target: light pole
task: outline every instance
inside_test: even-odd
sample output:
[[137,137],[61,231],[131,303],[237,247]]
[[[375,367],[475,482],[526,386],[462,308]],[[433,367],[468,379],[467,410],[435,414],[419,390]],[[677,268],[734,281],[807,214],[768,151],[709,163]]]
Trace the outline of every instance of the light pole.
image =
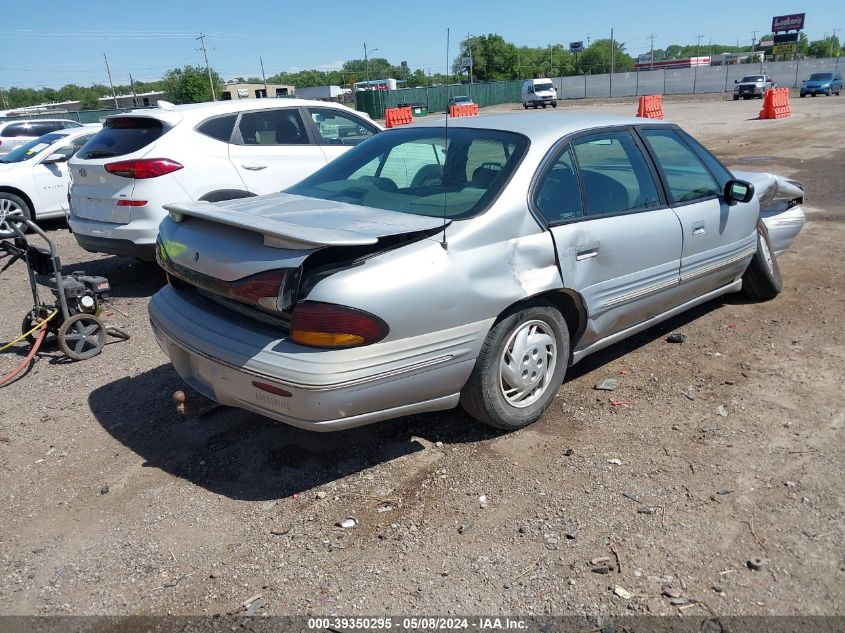
[[[367,84],[367,89],[371,88],[370,87],[369,67],[368,51],[366,43],[364,43],[365,65],[366,68],[365,73]],[[375,48],[369,51],[371,53],[379,50],[378,48]]]

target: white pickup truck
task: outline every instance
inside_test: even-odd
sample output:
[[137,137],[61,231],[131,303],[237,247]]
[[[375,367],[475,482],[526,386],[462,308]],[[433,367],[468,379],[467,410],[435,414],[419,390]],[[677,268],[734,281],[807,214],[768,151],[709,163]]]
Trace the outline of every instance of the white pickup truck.
[[735,84],[733,95],[733,100],[757,98],[762,99],[768,89],[777,87],[767,74],[753,75],[745,76],[740,80],[735,80]]

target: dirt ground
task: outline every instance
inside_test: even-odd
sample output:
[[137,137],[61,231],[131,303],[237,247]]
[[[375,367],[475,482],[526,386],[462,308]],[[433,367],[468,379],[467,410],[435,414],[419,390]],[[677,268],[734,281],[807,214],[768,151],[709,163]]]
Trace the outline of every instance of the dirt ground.
[[[730,295],[605,350],[571,369],[553,407],[541,422],[518,433],[494,434],[458,410],[406,418],[334,434],[311,434],[233,408],[186,420],[178,418],[169,395],[182,384],[149,330],[145,306],[164,279],[154,266],[84,253],[61,222],[44,223],[58,243],[66,270],[82,269],[109,277],[115,294],[110,321],[132,332],[132,340],[111,344],[95,359],[70,364],[54,346],[44,349],[25,376],[0,391],[0,614],[211,614],[231,612],[259,593],[253,607],[270,614],[732,614],[845,614],[845,423],[844,264],[845,97],[793,99],[790,119],[755,121],[760,104],[706,97],[666,100],[667,117],[680,123],[734,167],[786,174],[806,183],[808,225],[781,260],[785,290],[772,302],[757,304]],[[24,271],[19,263],[0,276],[0,342],[14,338],[30,301]],[[591,111],[634,114],[636,104],[632,99],[588,106]],[[16,367],[28,350],[20,345],[0,356],[0,374]],[[614,393],[594,391],[594,383],[608,376],[621,381]],[[593,571],[601,557],[615,569],[604,575]],[[352,515],[359,526],[344,531],[335,524]],[[688,336],[680,346],[664,341],[674,331]],[[755,557],[769,560],[759,572],[746,566]],[[563,105],[582,112],[585,104]]]

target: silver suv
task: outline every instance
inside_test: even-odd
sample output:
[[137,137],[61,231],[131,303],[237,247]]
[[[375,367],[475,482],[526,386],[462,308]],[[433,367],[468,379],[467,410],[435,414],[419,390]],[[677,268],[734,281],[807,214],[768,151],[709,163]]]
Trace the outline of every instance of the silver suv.
[[18,147],[44,135],[58,130],[81,127],[83,125],[73,120],[59,119],[39,119],[27,120],[20,119],[0,122],[0,156],[4,155]]

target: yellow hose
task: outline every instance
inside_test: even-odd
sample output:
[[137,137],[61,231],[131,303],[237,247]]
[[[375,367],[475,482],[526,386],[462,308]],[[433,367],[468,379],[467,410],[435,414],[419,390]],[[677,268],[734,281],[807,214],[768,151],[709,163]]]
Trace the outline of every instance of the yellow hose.
[[54,310],[47,318],[40,322],[34,327],[29,331],[23,334],[16,339],[0,347],[0,352],[4,351],[13,345],[23,340],[41,328],[45,324],[51,320],[58,312],[58,310]]

